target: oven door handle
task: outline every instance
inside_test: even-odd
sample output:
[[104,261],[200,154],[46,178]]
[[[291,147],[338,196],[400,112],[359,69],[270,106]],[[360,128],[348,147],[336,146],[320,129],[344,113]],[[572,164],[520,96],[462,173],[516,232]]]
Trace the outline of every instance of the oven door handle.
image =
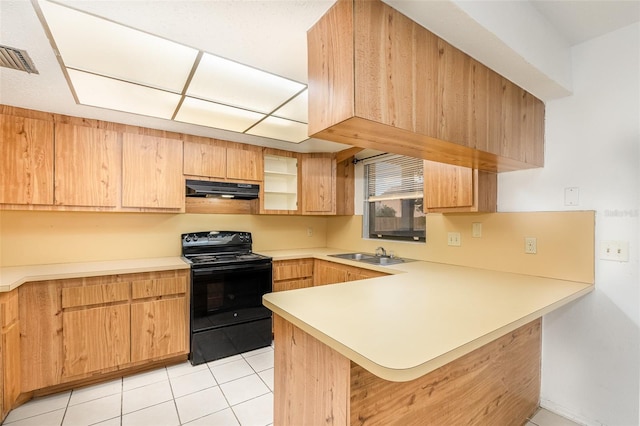
[[272,266],[271,262],[266,264],[256,265],[232,265],[220,266],[205,268],[192,269],[193,277],[199,276],[210,275],[213,273],[231,271],[238,271],[247,272],[262,271],[271,270]]

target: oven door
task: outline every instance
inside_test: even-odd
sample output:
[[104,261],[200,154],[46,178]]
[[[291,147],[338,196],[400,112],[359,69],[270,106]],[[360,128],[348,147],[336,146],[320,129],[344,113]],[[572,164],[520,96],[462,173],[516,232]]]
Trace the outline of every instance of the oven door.
[[191,291],[192,305],[192,332],[200,331],[270,317],[272,312],[262,305],[262,296],[272,290],[272,266],[270,262],[260,264],[230,265],[192,269],[192,287]]

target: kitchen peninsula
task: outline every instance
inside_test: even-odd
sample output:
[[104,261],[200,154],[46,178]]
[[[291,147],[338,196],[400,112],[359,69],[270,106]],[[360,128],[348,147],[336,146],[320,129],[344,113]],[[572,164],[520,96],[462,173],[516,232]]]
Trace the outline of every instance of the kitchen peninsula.
[[[592,291],[592,284],[426,262],[411,262],[385,267],[393,274],[377,278],[268,294],[262,300],[275,314],[275,425],[313,424],[324,418],[324,423],[337,425],[356,424],[482,424],[521,425],[538,407],[540,387],[541,323],[542,316]],[[312,257],[354,266],[362,263],[328,257],[317,251]],[[305,256],[284,252],[267,252],[276,260]]]

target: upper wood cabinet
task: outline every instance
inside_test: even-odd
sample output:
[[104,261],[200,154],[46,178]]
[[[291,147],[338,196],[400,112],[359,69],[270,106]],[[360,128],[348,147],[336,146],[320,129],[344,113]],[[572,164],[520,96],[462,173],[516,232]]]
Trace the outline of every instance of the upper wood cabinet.
[[226,180],[253,181],[262,181],[263,169],[262,147],[254,146],[188,135],[185,135],[184,148],[183,171],[186,176]]
[[316,215],[331,214],[336,214],[336,162],[335,157],[330,154],[301,154],[301,177],[302,185],[301,189],[302,209],[302,214]]
[[497,208],[497,174],[469,168],[424,160],[424,202],[426,211],[431,212],[495,212]]
[[54,174],[53,159],[54,155],[53,122],[43,120],[12,115],[0,114],[0,123],[2,135],[0,146],[0,173],[3,177],[3,183],[0,187],[0,204],[29,204],[52,205],[54,200]]
[[185,186],[182,167],[183,150],[182,141],[153,136],[125,133],[123,137],[123,149],[122,206],[127,207],[156,208],[183,209],[185,200]]
[[101,129],[58,123],[55,127],[55,205],[78,206],[115,207],[119,204],[119,198],[121,182],[121,142],[118,132]]
[[214,140],[196,142],[191,140],[184,140],[184,149],[183,170],[185,175],[214,178],[226,178],[227,166],[227,147]]
[[313,137],[420,158],[494,172],[543,166],[544,103],[379,0],[338,0],[308,32],[309,106],[309,134]]

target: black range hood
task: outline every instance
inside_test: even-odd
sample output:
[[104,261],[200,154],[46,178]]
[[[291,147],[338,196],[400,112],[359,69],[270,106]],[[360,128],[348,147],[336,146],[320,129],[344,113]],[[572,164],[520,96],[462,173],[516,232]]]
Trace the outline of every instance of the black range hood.
[[192,180],[186,180],[186,197],[218,197],[223,198],[249,200],[259,198],[259,184],[236,183],[228,182],[219,182]]

